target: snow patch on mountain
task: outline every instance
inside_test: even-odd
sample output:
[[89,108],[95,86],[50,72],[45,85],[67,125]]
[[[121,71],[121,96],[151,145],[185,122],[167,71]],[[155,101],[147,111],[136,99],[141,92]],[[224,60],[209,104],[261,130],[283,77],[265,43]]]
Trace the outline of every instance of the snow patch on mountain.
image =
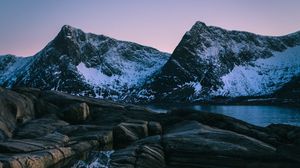
[[80,64],[76,66],[77,70],[82,74],[87,81],[93,84],[98,85],[102,84],[106,82],[110,82],[110,80],[111,78],[101,72],[102,71],[95,68],[90,68],[86,67],[86,66],[82,61]]
[[[139,85],[144,83],[146,79],[162,67],[168,59],[163,58],[158,60],[151,60],[151,58],[156,58],[152,56],[145,58],[145,62],[150,63],[146,66],[142,66],[143,63],[131,62],[127,60],[121,58],[121,56],[114,55],[113,58],[105,60],[106,63],[110,64],[116,68],[122,70],[121,74],[114,74],[110,76],[103,73],[100,67],[87,67],[82,61],[78,66],[77,64],[77,69],[83,76],[88,83],[94,86],[107,86],[112,88],[110,89],[127,88],[131,88]],[[113,55],[111,53],[108,55]]]
[[195,93],[200,93],[202,89],[202,84],[201,86],[200,82],[191,82],[192,85],[194,89]]
[[282,52],[273,52],[273,56],[265,59],[261,58],[254,61],[250,62],[245,66],[243,65],[235,66],[233,70],[229,73],[225,75],[221,78],[224,84],[224,86],[220,88],[216,91],[211,94],[217,96],[221,95],[222,96],[234,97],[243,96],[256,96],[272,94],[275,91],[281,88],[284,84],[288,82],[294,77],[300,75],[300,46],[296,46],[288,49]]
[[[110,47],[108,51],[104,53],[101,57],[102,62],[98,65],[90,66],[90,62],[81,62],[76,66],[77,70],[82,76],[89,85],[93,86],[96,97],[103,98],[108,96],[102,96],[104,95],[103,89],[111,93],[108,95],[118,95],[117,97],[113,96],[109,96],[112,100],[118,100],[122,97],[126,97],[127,92],[144,84],[147,79],[155,73],[160,70],[162,66],[166,63],[169,57],[169,54],[160,52],[154,49],[147,48],[145,47],[141,47],[136,44],[128,42],[119,41],[115,43],[115,45]],[[135,46],[140,47],[139,49],[131,49]]]

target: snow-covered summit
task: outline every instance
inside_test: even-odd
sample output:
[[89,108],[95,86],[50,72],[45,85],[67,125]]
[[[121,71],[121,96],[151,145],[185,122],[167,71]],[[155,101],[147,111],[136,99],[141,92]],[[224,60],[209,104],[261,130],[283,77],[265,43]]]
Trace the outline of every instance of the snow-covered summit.
[[161,72],[152,78],[152,82],[147,84],[139,93],[141,97],[149,97],[154,100],[159,101],[191,101],[206,100],[216,97],[264,96],[272,94],[288,83],[294,78],[300,75],[299,69],[300,55],[300,32],[293,33],[288,35],[275,37],[258,35],[253,33],[238,31],[231,31],[212,26],[208,26],[204,23],[200,22],[196,22],[194,26],[186,33],[166,64],[163,68]]
[[[79,95],[86,95],[116,100],[126,96],[125,93],[137,87],[146,80],[150,76],[161,68],[169,58],[169,54],[161,52],[153,48],[144,46],[131,42],[121,41],[102,35],[98,35],[90,33],[86,33],[79,29],[65,25],[54,39],[42,50],[35,55],[27,59],[23,58],[19,59],[15,58],[10,62],[17,62],[8,64],[2,72],[1,78],[0,84],[7,87],[20,86],[24,86],[33,87],[50,90],[57,90]],[[25,66],[27,68],[20,71],[16,69]],[[9,76],[5,74],[14,74],[14,79]]]

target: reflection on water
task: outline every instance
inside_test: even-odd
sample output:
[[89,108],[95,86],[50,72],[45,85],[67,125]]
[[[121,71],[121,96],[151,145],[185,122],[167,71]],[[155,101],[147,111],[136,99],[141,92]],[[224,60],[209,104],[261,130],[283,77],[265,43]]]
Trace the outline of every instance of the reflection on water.
[[258,126],[266,126],[273,123],[278,123],[294,125],[300,126],[300,108],[294,107],[267,106],[263,106],[231,105],[233,106],[227,105],[189,105],[167,106],[159,106],[151,105],[147,107],[157,112],[167,112],[171,108],[183,108],[196,110],[200,112],[202,111],[211,112],[222,114],[236,118]]

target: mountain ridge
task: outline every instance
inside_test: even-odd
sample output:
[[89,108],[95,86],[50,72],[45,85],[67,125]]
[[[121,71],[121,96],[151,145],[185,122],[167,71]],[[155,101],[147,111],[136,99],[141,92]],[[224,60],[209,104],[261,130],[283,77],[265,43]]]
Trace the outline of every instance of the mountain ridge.
[[[25,58],[34,60],[27,65],[31,68],[16,73],[16,80],[6,79],[1,79],[0,84],[6,87],[26,86],[39,88],[47,90],[57,90],[79,95],[86,95],[103,98],[110,96],[114,100],[113,96],[118,97],[122,91],[135,86],[138,83],[129,83],[133,81],[120,81],[121,75],[134,75],[142,80],[152,73],[159,69],[162,64],[167,60],[169,54],[161,52],[153,48],[140,45],[136,43],[121,41],[102,35],[98,35],[90,33],[85,33],[81,30],[67,25],[65,25],[54,39],[50,42],[39,52],[33,56]],[[82,74],[82,70],[96,71],[104,77],[108,83],[101,83],[101,86],[95,86],[94,80],[88,79]],[[138,74],[129,74],[130,71],[124,71],[129,69],[133,72],[143,72]]]
[[[215,92],[221,92],[220,89],[229,82],[236,82],[232,78],[226,81],[222,77],[231,72],[238,66],[245,67],[251,64],[258,66],[255,61],[260,59],[266,61],[269,57],[272,62],[273,57],[293,47],[300,45],[300,32],[290,34],[286,36],[275,37],[269,36],[262,36],[247,32],[234,31],[230,31],[220,28],[212,26],[208,26],[201,22],[197,22],[183,37],[181,41],[174,51],[170,58],[163,68],[159,75],[154,76],[151,83],[146,85],[143,90],[142,97],[153,97],[153,101],[181,101],[186,102],[205,99],[208,100],[214,97],[220,97],[264,96],[270,93],[253,95],[249,94],[237,94],[232,96],[231,90],[225,92],[230,92],[222,94]],[[299,57],[299,50],[297,49],[296,53],[290,57],[294,59],[291,63],[295,63],[293,67],[299,66],[296,62],[300,62]],[[293,76],[299,74],[299,68],[295,68]],[[240,87],[250,93],[247,89],[247,83]],[[260,65],[262,68],[270,70],[270,68]],[[284,67],[289,68],[288,62]],[[239,75],[243,72],[238,72],[234,74]],[[266,72],[265,77],[271,76]],[[287,82],[291,79],[288,79],[284,82]],[[288,59],[282,58],[283,61]],[[194,92],[202,92],[196,94]],[[232,83],[230,86],[234,86]]]
[[[4,61],[0,58],[0,73],[5,74],[0,77],[0,85],[7,87],[15,87],[20,86],[35,87],[47,90],[55,90],[62,91],[77,95],[82,95],[119,101],[135,102],[195,102],[210,101],[216,98],[229,99],[241,97],[279,97],[283,95],[287,97],[291,96],[300,99],[297,94],[300,90],[297,86],[300,70],[300,31],[281,36],[266,36],[243,31],[229,30],[213,26],[208,26],[204,23],[197,21],[183,37],[171,56],[167,53],[161,52],[151,47],[144,46],[131,42],[117,40],[104,35],[98,35],[91,33],[86,33],[81,30],[68,25],[64,25],[58,35],[39,52],[33,56],[27,58],[24,64],[24,69],[20,68],[13,73],[14,68],[5,70]],[[9,58],[14,58],[10,64],[23,60],[13,56],[5,56]],[[288,90],[288,94],[284,93]]]

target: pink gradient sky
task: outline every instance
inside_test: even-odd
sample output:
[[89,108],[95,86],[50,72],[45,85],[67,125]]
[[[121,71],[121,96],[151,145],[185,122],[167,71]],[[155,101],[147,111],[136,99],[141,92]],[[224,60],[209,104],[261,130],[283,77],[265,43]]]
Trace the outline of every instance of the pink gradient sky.
[[0,1],[0,55],[5,54],[14,54],[22,56],[34,55],[56,36],[62,26],[66,24],[79,28],[87,32],[92,32],[96,34],[103,34],[117,39],[136,42],[145,45],[153,47],[166,52],[172,52],[186,31],[188,31],[196,21],[202,21],[209,25],[219,26],[227,29],[247,31],[265,35],[282,35],[294,32],[300,30],[300,0],[85,0],[50,0],[44,1],[36,0],[10,1]]

